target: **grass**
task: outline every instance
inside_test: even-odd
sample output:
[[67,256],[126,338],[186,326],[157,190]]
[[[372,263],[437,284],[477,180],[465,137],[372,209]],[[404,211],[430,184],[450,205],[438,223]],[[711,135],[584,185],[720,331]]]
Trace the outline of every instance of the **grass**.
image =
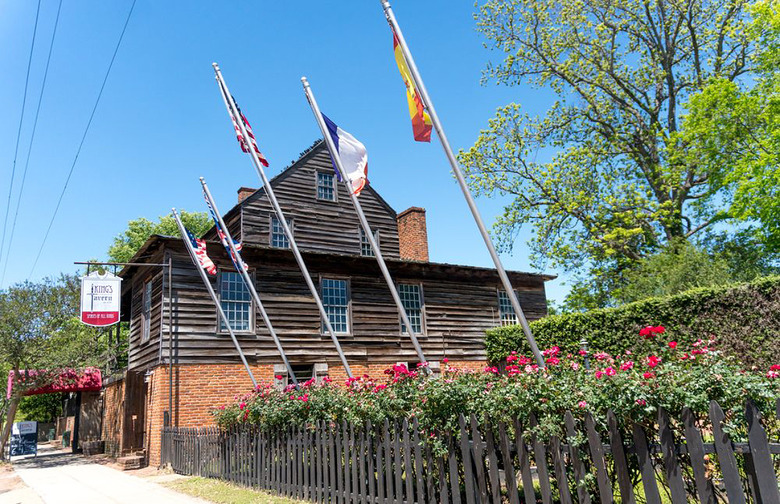
[[199,477],[191,477],[162,484],[167,487],[178,492],[197,497],[216,503],[225,504],[300,504],[302,501],[279,497],[268,493],[249,489],[218,480]]

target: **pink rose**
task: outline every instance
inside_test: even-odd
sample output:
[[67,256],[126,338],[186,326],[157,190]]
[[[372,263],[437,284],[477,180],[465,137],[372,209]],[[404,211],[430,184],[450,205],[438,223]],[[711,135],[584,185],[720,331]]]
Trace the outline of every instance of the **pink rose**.
[[578,407],[581,408],[586,408],[587,406],[587,402],[585,401],[579,401],[578,403]]
[[646,404],[646,400],[642,399],[638,399],[637,398],[636,403],[641,406],[645,406]]
[[617,374],[616,370],[612,367],[607,367],[605,370],[607,376],[614,376]]
[[634,366],[634,362],[632,361],[627,361],[623,363],[622,363],[620,367],[620,370],[623,371],[629,370],[633,368]]
[[670,341],[668,344],[669,348],[674,349],[677,347],[678,343],[675,341]]

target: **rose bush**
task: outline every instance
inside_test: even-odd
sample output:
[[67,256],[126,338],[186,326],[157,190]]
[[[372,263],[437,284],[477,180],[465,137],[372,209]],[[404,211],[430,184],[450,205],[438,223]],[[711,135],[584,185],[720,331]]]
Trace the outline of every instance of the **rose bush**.
[[[306,382],[297,389],[290,387],[278,391],[271,385],[261,385],[255,391],[236,397],[234,402],[215,411],[216,420],[222,428],[245,422],[266,429],[281,429],[289,427],[311,427],[320,422],[362,424],[369,420],[376,426],[386,419],[415,418],[426,435],[434,438],[457,427],[459,414],[475,414],[479,421],[510,421],[516,417],[526,421],[532,412],[539,420],[537,432],[544,436],[562,434],[563,414],[568,410],[581,419],[588,410],[603,426],[607,410],[612,410],[623,424],[628,419],[651,427],[657,421],[658,408],[665,408],[674,419],[686,405],[702,420],[706,418],[710,401],[715,400],[722,406],[731,425],[740,425],[746,399],[751,398],[764,413],[764,418],[773,419],[774,402],[780,394],[780,365],[759,373],[742,370],[735,361],[722,355],[710,341],[699,340],[690,345],[678,344],[663,328],[653,327],[642,331],[635,349],[615,356],[605,352],[565,354],[556,346],[544,351],[547,367],[541,370],[531,358],[513,353],[508,357],[504,373],[491,366],[480,372],[466,371],[446,364],[440,377],[427,378],[423,372],[397,365],[387,370],[385,379],[377,380],[364,376],[338,384],[326,378],[322,383]],[[769,420],[770,431],[777,430],[777,421]],[[731,428],[734,435],[740,436],[739,429]]]

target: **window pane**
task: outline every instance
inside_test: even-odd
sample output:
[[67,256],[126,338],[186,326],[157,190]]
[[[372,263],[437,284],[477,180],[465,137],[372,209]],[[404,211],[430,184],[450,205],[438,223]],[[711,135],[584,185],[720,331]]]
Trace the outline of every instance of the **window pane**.
[[150,336],[151,312],[152,284],[151,280],[144,285],[143,302],[143,311],[142,315],[143,323],[143,328],[142,340],[148,340]]
[[[343,280],[323,278],[321,283],[322,293],[322,301],[329,320],[334,331],[338,333],[349,333],[348,314],[347,280]],[[323,333],[326,329],[323,324]]]
[[[279,248],[290,248],[289,242],[284,232],[284,230],[278,218],[272,215],[271,220],[271,246]],[[290,220],[287,221],[288,226],[292,231],[292,224]]]
[[[238,331],[247,331],[251,330],[251,296],[239,273],[235,272],[220,272],[220,301],[224,312],[232,329]],[[224,324],[220,319],[220,331],[227,330]]]
[[[422,333],[422,310],[420,285],[416,284],[399,284],[398,290],[402,303],[411,323],[414,333]],[[402,333],[408,333],[407,329],[401,321]]]
[[[374,257],[375,255],[370,243],[365,232],[362,227],[359,228],[361,249],[361,256]],[[374,237],[378,247],[379,245],[379,235],[377,230],[374,234]]]
[[317,199],[331,201],[335,201],[334,178],[333,174],[324,172],[317,172]]
[[518,319],[510,300],[506,292],[500,289],[498,292],[499,309],[499,313],[501,325],[513,325],[518,324]]

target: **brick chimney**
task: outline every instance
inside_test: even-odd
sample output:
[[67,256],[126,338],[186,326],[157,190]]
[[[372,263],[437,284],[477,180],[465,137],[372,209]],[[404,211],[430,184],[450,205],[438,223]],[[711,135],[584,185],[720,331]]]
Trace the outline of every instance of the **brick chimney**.
[[249,196],[254,193],[257,189],[246,187],[240,187],[237,192],[238,194],[238,203],[240,203]]
[[418,207],[411,207],[397,215],[398,233],[399,237],[400,259],[429,262],[427,233],[425,209]]

